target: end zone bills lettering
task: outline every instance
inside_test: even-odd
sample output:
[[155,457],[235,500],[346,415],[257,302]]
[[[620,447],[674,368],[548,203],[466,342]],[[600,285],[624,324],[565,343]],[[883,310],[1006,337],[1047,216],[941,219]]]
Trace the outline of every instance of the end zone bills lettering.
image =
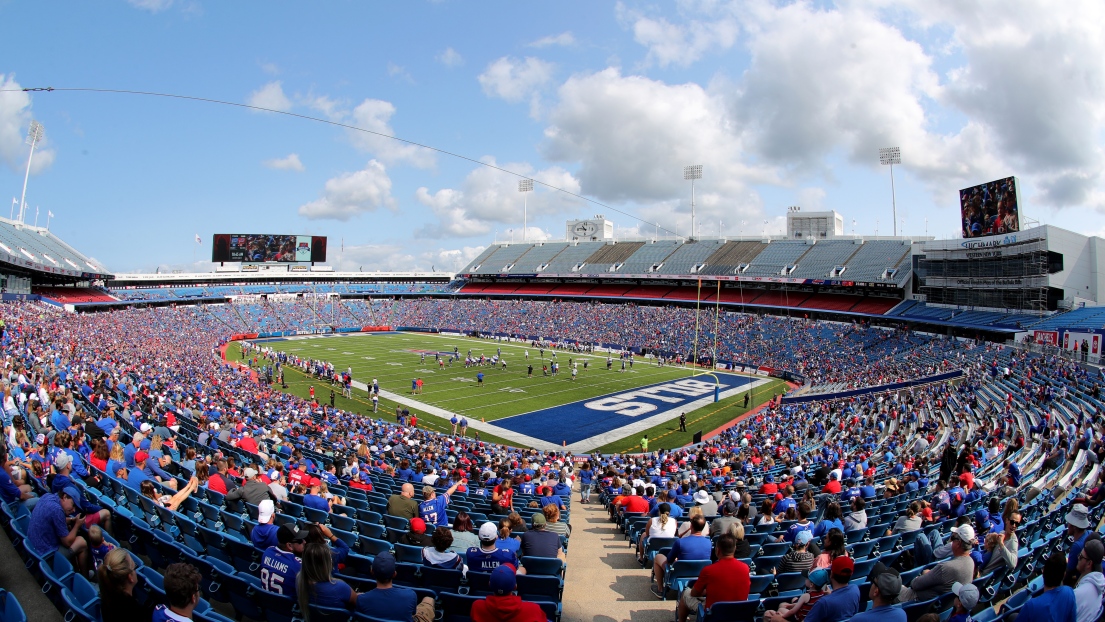
[[[714,392],[716,384],[690,379],[685,379],[666,384],[643,388],[594,400],[584,404],[585,408],[601,411],[610,411],[624,416],[635,417],[656,411],[658,404],[637,400],[652,400],[672,404],[684,402],[688,398],[702,397]],[[682,397],[677,397],[662,394],[673,394]]]

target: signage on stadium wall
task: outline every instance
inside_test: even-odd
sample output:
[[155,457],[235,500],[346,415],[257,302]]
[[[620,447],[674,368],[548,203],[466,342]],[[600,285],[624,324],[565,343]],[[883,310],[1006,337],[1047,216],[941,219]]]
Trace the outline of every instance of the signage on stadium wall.
[[1058,331],[1034,330],[1033,335],[1034,341],[1039,344],[1045,345],[1056,346],[1058,345],[1059,335]]
[[1100,354],[1101,350],[1101,339],[1102,335],[1095,332],[1086,332],[1064,331],[1062,338],[1062,349],[1076,352],[1081,352],[1082,344],[1088,342],[1089,344],[1088,353],[1094,355]]

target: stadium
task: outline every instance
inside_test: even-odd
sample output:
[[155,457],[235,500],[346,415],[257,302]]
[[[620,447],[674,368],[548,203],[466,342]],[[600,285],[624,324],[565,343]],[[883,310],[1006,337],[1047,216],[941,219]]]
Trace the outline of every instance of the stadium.
[[[341,224],[339,240],[275,214],[244,233],[229,216],[195,242],[204,259],[166,270],[116,270],[98,258],[126,242],[39,226],[25,197],[43,127],[28,118],[23,196],[0,222],[0,343],[5,441],[0,474],[0,621],[197,620],[211,622],[599,621],[912,622],[1100,622],[1105,614],[1104,395],[1105,237],[1026,218],[1021,177],[972,177],[959,192],[954,237],[905,234],[894,205],[892,234],[845,232],[846,214],[827,208],[777,208],[778,231],[695,227],[695,187],[704,167],[687,164],[682,180],[692,182],[688,227],[645,220],[647,208],[629,201],[614,206],[540,171],[452,154],[518,183],[521,229],[507,241],[478,228],[478,244],[448,271],[396,251],[408,269],[346,261],[346,240],[379,238],[381,223]],[[293,115],[447,154],[350,117]],[[527,198],[536,183],[544,193],[570,196],[572,211]],[[531,235],[528,218],[564,225],[563,234]],[[289,114],[254,102],[242,114]],[[543,102],[507,94],[537,116]],[[882,150],[883,164],[902,165],[897,148]],[[128,92],[139,95],[228,104],[198,97]],[[178,226],[166,209],[165,236]]]

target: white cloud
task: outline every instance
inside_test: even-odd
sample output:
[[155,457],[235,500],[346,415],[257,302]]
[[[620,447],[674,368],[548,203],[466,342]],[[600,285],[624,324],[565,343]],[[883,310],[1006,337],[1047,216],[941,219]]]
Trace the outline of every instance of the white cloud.
[[153,13],[157,13],[166,10],[173,4],[173,0],[127,0],[128,4],[138,9],[147,11]]
[[537,118],[540,107],[540,90],[551,81],[555,64],[532,57],[527,57],[521,60],[510,57],[502,57],[493,62],[477,77],[485,94],[491,97],[497,97],[511,103],[517,103],[528,100],[530,104],[530,115]]
[[390,125],[390,120],[396,109],[390,102],[372,99],[366,99],[349,113],[350,123],[357,127],[369,130],[375,134],[350,130],[349,134],[355,146],[370,153],[383,162],[390,163],[404,161],[421,168],[433,167],[435,160],[434,153],[429,150],[386,137],[396,134]]
[[275,76],[281,73],[280,67],[274,63],[263,63],[259,66],[263,72],[269,75]]
[[382,207],[394,211],[397,206],[391,194],[392,183],[383,164],[373,159],[362,170],[350,173],[344,173],[327,181],[321,198],[299,207],[298,214],[310,219],[331,219],[345,221],[363,213],[370,212]]
[[[21,86],[12,75],[0,74],[0,159],[12,169],[21,173],[25,170],[29,146],[25,141],[32,118],[32,102],[30,94],[21,91]],[[47,137],[36,146],[31,171],[34,175],[51,166],[56,156],[54,150],[49,147],[49,128],[47,128]]]
[[344,252],[331,255],[330,262],[337,270],[370,272],[379,271],[426,271],[434,269],[440,272],[453,272],[462,268],[481,253],[486,247],[482,246],[453,248],[439,248],[411,254],[410,249],[420,247],[415,242],[399,244],[382,244],[346,245]]
[[299,172],[303,172],[305,168],[297,154],[293,153],[281,158],[266,160],[263,164],[265,167],[276,170],[289,170]]
[[[536,191],[523,198],[518,191],[518,177],[487,167],[479,167],[469,173],[459,189],[445,188],[432,193],[423,186],[416,191],[416,199],[431,210],[438,221],[419,230],[419,235],[427,237],[469,237],[488,234],[496,225],[517,225],[519,239],[523,220],[523,202],[527,204],[530,224],[541,218],[577,210],[582,202],[562,193],[543,190],[540,184],[535,184]],[[579,182],[568,171],[556,166],[537,171],[527,163],[506,163],[501,168],[521,174],[543,183],[579,194],[580,190]],[[495,166],[499,166],[493,158],[484,158],[485,162]]]
[[760,210],[757,198],[750,196],[750,183],[779,183],[772,169],[747,164],[740,135],[727,109],[724,94],[711,92],[694,83],[672,85],[638,76],[624,76],[615,68],[592,74],[572,76],[559,88],[558,100],[549,113],[551,125],[545,129],[544,154],[551,160],[578,163],[578,179],[586,194],[606,202],[639,204],[635,212],[648,222],[689,231],[689,184],[682,179],[682,167],[691,164],[704,164],[704,179],[696,185],[696,214],[708,219],[757,216]]
[[556,35],[545,36],[528,44],[529,47],[541,48],[553,46],[561,46],[565,47],[574,45],[576,40],[570,31],[566,31]]
[[283,90],[281,81],[273,81],[266,84],[259,89],[251,93],[247,100],[248,105],[270,110],[281,111],[289,111],[292,107],[292,102],[285,94]]
[[464,61],[463,57],[455,50],[451,47],[448,47],[440,54],[436,58],[437,61],[447,67],[456,67],[462,65]]
[[722,50],[732,47],[737,40],[740,29],[736,15],[740,9],[727,3],[710,2],[695,6],[699,11],[701,19],[690,19],[682,24],[676,24],[663,17],[649,17],[635,10],[629,9],[619,1],[617,11],[621,21],[630,25],[636,42],[648,48],[645,64],[655,63],[662,67],[672,65],[687,66],[702,58],[707,52],[716,49]]
[[414,79],[408,71],[404,67],[389,61],[387,64],[387,72],[390,77],[397,78],[409,83],[414,83]]

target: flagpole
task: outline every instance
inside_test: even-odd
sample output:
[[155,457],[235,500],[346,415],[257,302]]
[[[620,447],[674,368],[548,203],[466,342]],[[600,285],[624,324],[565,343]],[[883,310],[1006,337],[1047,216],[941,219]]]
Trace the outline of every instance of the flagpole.
[[48,211],[48,219],[46,225],[47,232],[49,230],[50,222],[50,221],[53,216],[52,211]]

